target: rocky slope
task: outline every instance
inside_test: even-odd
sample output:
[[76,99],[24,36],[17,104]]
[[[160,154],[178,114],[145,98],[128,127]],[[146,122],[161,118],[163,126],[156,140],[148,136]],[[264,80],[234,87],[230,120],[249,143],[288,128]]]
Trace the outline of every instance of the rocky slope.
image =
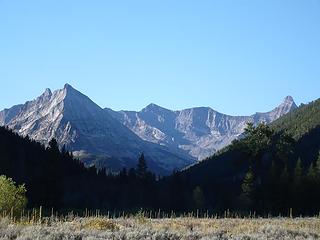
[[208,107],[202,107],[186,109],[179,111],[172,111],[161,107],[154,104],[150,104],[139,112],[125,111],[116,112],[109,109],[105,110],[125,126],[126,126],[143,139],[150,142],[186,151],[189,155],[201,160],[211,155],[220,149],[231,143],[235,139],[241,135],[248,122],[252,122],[256,124],[263,122],[269,123],[297,108],[297,107],[292,97],[288,96],[284,100],[280,105],[271,111],[266,113],[257,113],[250,116],[231,116],[220,113]]

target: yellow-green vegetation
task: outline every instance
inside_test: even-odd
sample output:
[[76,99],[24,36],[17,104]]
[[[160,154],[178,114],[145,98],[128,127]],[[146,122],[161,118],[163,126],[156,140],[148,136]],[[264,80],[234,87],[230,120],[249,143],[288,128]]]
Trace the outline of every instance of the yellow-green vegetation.
[[0,212],[3,213],[10,213],[12,218],[13,216],[14,215],[19,214],[25,207],[27,203],[27,200],[25,195],[26,191],[25,185],[21,185],[17,186],[15,182],[10,178],[5,177],[7,176],[1,175],[0,178]]
[[73,216],[63,217],[52,216],[48,218],[44,218],[40,221],[31,222],[27,223],[18,221],[14,223],[7,218],[0,218],[0,239],[88,239],[92,240],[111,239],[117,239],[121,240],[132,239],[182,239],[195,240],[199,239],[203,240],[216,239],[270,239],[320,239],[320,218],[315,217],[311,218],[206,218],[183,217],[173,218],[165,218],[159,219],[153,218],[149,218],[140,214],[140,217],[136,216],[115,218],[114,219],[103,216],[90,217],[82,218]]
[[84,228],[93,229],[93,230],[110,231],[114,231],[119,230],[119,226],[116,222],[106,218],[87,218],[89,219],[85,219]]

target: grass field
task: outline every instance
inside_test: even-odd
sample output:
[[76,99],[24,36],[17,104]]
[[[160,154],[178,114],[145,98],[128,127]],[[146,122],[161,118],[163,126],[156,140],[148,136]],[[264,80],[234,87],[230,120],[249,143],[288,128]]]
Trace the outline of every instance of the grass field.
[[76,217],[60,219],[50,218],[35,219],[26,221],[20,220],[16,222],[7,217],[1,218],[0,225],[0,239],[28,239],[32,240],[37,239],[41,240],[52,239],[58,240],[67,239],[72,239],[76,240],[85,239],[92,240],[99,239],[117,239],[121,240],[130,239],[136,240],[143,239],[165,239],[169,240],[174,239],[180,239],[191,240],[200,239],[204,240],[215,239],[266,239],[270,240],[275,239],[320,239],[320,218],[271,218],[267,219],[259,218],[224,218],[220,219],[210,218],[194,218],[190,217],[178,218],[151,219],[140,216],[133,216],[129,218],[119,218],[111,219],[104,217],[88,217],[84,218]]

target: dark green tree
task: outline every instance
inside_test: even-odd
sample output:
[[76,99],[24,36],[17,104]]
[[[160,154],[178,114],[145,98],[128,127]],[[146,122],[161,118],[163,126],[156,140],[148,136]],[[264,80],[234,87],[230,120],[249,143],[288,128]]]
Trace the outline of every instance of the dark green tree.
[[252,168],[253,167],[249,167],[249,169],[245,176],[242,184],[241,187],[243,195],[247,197],[252,200],[254,191],[254,174]]
[[296,165],[294,171],[294,185],[295,183],[296,187],[298,187],[302,184],[303,174],[303,170],[302,165],[301,158],[299,158],[296,163]]
[[193,197],[194,205],[196,209],[203,209],[203,208],[205,204],[205,197],[202,190],[198,185],[193,191]]
[[60,150],[59,152],[59,146],[55,138],[53,138],[49,141],[48,145],[48,149],[54,154],[59,154]]
[[49,155],[45,162],[44,178],[45,180],[43,185],[45,194],[44,199],[43,206],[56,208],[60,207],[62,195],[61,171],[61,166],[62,164],[60,160],[61,156],[61,155],[57,141],[53,138],[49,143],[48,148]]
[[293,178],[292,192],[293,192],[294,209],[296,209],[296,211],[301,212],[302,207],[303,203],[303,196],[304,198],[303,192],[304,188],[303,186],[304,182],[304,178],[302,164],[301,159],[299,158],[296,163],[296,165],[294,169]]
[[277,211],[281,212],[285,211],[291,207],[289,203],[290,199],[290,176],[287,165],[285,165],[282,170],[281,174],[280,175],[280,180],[278,184],[279,185],[278,188],[279,189],[277,198],[278,197],[279,198]]
[[314,164],[314,172],[318,181],[320,181],[320,152],[319,150],[318,158],[317,158],[315,163]]
[[148,174],[148,169],[146,161],[143,153],[142,153],[139,158],[136,171],[137,177],[141,179],[146,179]]

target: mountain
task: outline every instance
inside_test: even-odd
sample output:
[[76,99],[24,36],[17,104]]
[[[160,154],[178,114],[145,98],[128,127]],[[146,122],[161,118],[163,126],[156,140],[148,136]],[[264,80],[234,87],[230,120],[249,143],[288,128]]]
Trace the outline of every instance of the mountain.
[[0,112],[0,126],[8,124],[12,119],[13,118],[19,113],[23,105],[15,105],[9,109],[5,109],[1,111]]
[[150,104],[139,112],[129,111],[122,111],[116,112],[106,108],[107,112],[143,139],[147,141],[177,149],[183,150],[191,156],[200,160],[210,156],[220,149],[228,145],[234,140],[240,137],[244,130],[248,122],[253,122],[255,125],[262,122],[269,123],[297,108],[296,104],[291,96],[287,96],[280,105],[271,111],[266,113],[259,113],[249,116],[231,116],[220,113],[208,107],[201,107],[186,109],[179,111],[172,111],[161,107],[155,104]]
[[[268,125],[260,125],[247,131],[242,138],[234,142],[219,153],[181,171],[179,176],[171,176],[171,184],[174,184],[174,177],[179,179],[180,186],[186,186],[190,189],[201,188],[208,204],[205,209],[212,207],[217,210],[232,209],[253,209],[258,212],[286,213],[288,206],[293,206],[295,214],[317,212],[319,208],[320,195],[318,191],[320,185],[319,176],[320,157],[319,153],[320,147],[320,99],[306,105],[302,105],[298,108]],[[253,176],[248,186],[248,176]],[[246,192],[249,186],[251,193]],[[180,205],[183,205],[183,200],[180,200]],[[191,190],[188,196],[192,196]]]
[[179,169],[194,162],[194,159],[178,149],[172,149],[145,141],[140,138],[127,128],[114,119],[108,112],[104,110],[84,95],[67,84],[61,89],[52,92],[47,88],[44,93],[36,99],[0,112],[0,123],[8,127],[23,136],[27,136],[46,145],[53,138],[57,139],[60,146],[64,145],[78,157],[87,165],[95,165],[99,167],[106,167],[115,170],[119,170],[124,167],[133,167],[137,163],[137,159],[142,152],[144,152],[150,168],[157,173],[162,174],[167,174],[171,172],[175,169]]

